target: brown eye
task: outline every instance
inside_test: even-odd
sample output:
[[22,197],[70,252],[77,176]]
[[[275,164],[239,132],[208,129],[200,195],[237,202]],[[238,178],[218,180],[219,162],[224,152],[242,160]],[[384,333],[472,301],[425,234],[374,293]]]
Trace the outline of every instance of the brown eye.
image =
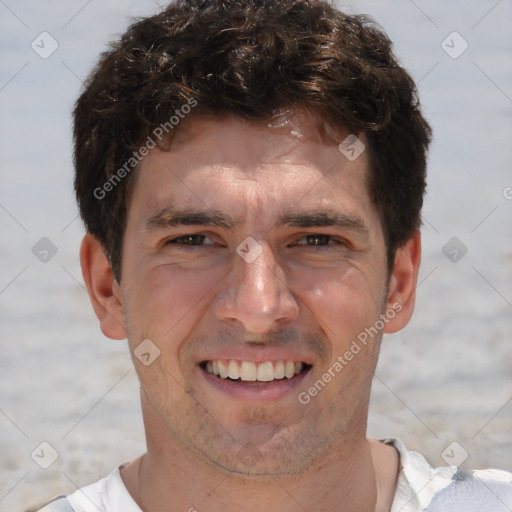
[[198,234],[191,234],[189,235],[183,235],[172,239],[167,241],[168,244],[186,245],[190,246],[203,245],[210,245],[214,243],[208,238],[204,235]]
[[324,235],[312,235],[307,237],[308,239],[308,243],[311,245],[324,245],[328,244],[330,240],[330,236]]
[[297,242],[297,245],[322,246],[327,245],[331,239],[330,235],[318,234],[310,234],[312,235],[307,235]]

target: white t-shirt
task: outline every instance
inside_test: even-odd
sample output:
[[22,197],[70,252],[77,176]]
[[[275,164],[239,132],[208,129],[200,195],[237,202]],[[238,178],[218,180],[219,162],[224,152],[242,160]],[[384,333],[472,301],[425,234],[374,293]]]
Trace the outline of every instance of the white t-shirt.
[[[512,512],[512,473],[498,470],[459,471],[455,466],[432,468],[420,453],[407,450],[399,440],[391,438],[383,441],[395,447],[400,454],[400,469],[394,501],[390,512]],[[65,497],[61,497],[42,508],[39,512],[142,512],[128,492],[117,468],[108,476]]]

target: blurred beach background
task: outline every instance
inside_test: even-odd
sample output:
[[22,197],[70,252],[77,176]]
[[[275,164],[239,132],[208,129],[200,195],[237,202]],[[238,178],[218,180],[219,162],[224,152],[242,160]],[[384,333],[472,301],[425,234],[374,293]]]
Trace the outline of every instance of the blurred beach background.
[[[145,449],[137,379],[124,341],[110,341],[101,334],[82,282],[78,253],[83,230],[72,193],[71,111],[82,82],[108,41],[127,27],[131,17],[151,14],[160,9],[158,2],[147,0],[0,0],[0,230],[0,511],[16,512],[99,479],[120,463],[141,454]],[[384,338],[381,360],[375,377],[368,432],[373,437],[399,437],[409,448],[423,453],[433,465],[445,465],[450,457],[464,468],[497,467],[512,470],[512,23],[511,0],[355,0],[336,4],[345,11],[368,13],[384,27],[395,44],[396,53],[418,82],[425,114],[433,126],[435,137],[430,156],[428,192],[424,208],[423,253],[415,316],[405,331]]]

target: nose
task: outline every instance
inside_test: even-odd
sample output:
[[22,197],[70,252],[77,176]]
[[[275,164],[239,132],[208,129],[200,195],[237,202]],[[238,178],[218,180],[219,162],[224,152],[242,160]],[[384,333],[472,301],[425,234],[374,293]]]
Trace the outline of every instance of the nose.
[[234,263],[231,271],[224,281],[224,286],[215,299],[214,310],[216,317],[222,321],[241,324],[246,331],[256,334],[263,334],[269,332],[290,322],[297,318],[299,311],[299,306],[296,298],[287,285],[285,273],[276,260],[271,247],[264,245],[261,253],[254,261],[246,260],[237,253],[233,255]]

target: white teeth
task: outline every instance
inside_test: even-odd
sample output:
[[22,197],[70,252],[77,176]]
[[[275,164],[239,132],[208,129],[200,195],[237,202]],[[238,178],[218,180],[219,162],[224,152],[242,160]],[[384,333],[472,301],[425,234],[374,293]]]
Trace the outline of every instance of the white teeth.
[[268,362],[262,363],[258,365],[258,369],[257,378],[258,381],[266,382],[274,380],[274,369],[271,361]]
[[258,377],[258,369],[255,363],[251,362],[243,361],[240,366],[240,376],[241,380],[246,381],[256,381]]
[[228,367],[225,366],[222,361],[219,360],[218,363],[219,370],[219,374],[221,378],[228,378]]
[[274,373],[274,378],[277,379],[283,379],[285,376],[285,366],[283,362],[284,361],[278,361],[275,366]]
[[251,381],[268,382],[285,378],[290,379],[301,372],[305,366],[302,362],[284,361],[280,360],[275,362],[268,361],[261,363],[257,363],[246,361],[239,362],[235,360],[214,360],[206,362],[205,368],[207,372],[225,379],[229,378],[233,380]]
[[229,363],[228,370],[228,377],[234,380],[237,380],[240,376],[240,369],[238,364],[233,360],[232,359]]

